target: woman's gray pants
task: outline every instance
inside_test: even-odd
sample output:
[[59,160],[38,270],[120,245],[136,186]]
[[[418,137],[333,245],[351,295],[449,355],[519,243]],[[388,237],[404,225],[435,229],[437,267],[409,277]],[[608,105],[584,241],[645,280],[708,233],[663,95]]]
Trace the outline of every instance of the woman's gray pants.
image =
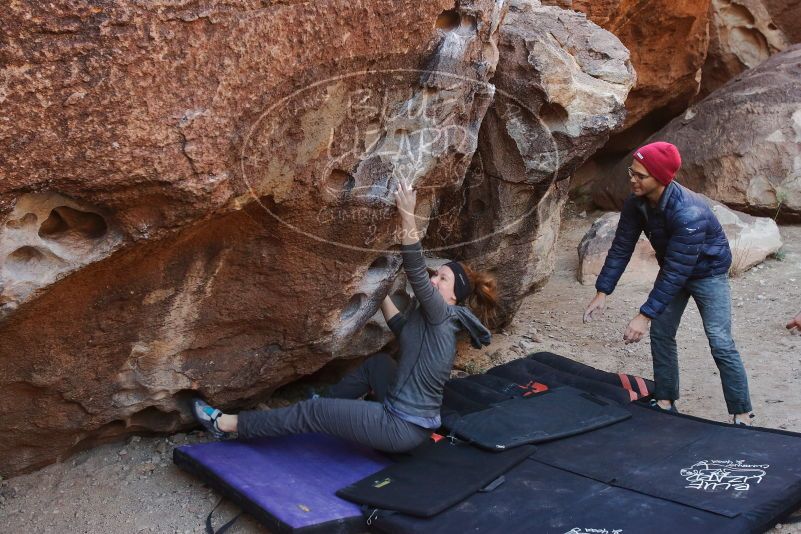
[[[288,407],[273,410],[241,412],[238,417],[238,433],[241,438],[265,437],[314,432],[329,434],[362,444],[375,449],[390,452],[403,452],[418,446],[428,438],[430,431],[401,419],[389,412],[382,403],[346,398],[332,398],[323,397],[300,402]],[[387,371],[394,370],[394,362],[387,354],[379,353],[369,359],[356,371],[328,390],[329,395],[343,394],[359,397],[372,390],[381,401],[392,378],[387,377]]]

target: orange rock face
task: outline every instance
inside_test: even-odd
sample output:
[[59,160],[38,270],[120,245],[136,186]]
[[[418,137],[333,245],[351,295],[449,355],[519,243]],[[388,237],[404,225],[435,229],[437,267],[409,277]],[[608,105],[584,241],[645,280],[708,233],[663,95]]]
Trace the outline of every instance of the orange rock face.
[[487,82],[497,64],[496,34],[503,12],[493,1],[393,2],[266,3],[262,2],[118,2],[58,1],[45,5],[32,0],[12,3],[0,15],[3,36],[0,136],[0,397],[0,474],[7,475],[41,466],[90,443],[135,431],[171,431],[189,421],[181,402],[196,391],[225,406],[263,395],[340,357],[364,355],[380,348],[389,338],[383,323],[372,320],[382,297],[398,289],[397,223],[390,190],[399,177],[411,178],[421,190],[419,212],[424,218],[437,209],[439,186],[458,187],[477,144],[478,129],[493,93]]
[[[390,334],[377,314],[380,301],[389,294],[404,300],[392,190],[400,177],[415,182],[420,225],[429,231],[425,244],[438,256],[467,258],[500,274],[506,319],[524,295],[548,276],[568,176],[622,123],[625,98],[634,80],[628,53],[618,40],[577,14],[540,6],[534,1],[352,2],[298,3],[171,1],[97,3],[65,0],[46,5],[29,0],[14,3],[0,14],[3,33],[0,138],[0,352],[0,475],[9,475],[42,466],[89,445],[136,431],[170,432],[189,423],[185,400],[199,393],[220,406],[240,408],[338,359],[366,355],[386,345]],[[500,56],[508,65],[496,72]]]

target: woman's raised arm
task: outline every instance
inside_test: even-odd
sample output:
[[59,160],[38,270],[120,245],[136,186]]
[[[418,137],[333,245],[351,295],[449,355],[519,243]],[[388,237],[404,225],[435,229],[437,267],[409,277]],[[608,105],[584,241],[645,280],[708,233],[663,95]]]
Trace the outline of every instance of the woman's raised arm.
[[416,193],[406,181],[401,179],[398,184],[398,188],[395,193],[396,203],[402,222],[402,237],[401,235],[403,264],[407,277],[426,317],[431,323],[440,323],[447,318],[448,305],[440,294],[432,285],[427,272],[420,242],[421,235],[416,226],[415,215]]

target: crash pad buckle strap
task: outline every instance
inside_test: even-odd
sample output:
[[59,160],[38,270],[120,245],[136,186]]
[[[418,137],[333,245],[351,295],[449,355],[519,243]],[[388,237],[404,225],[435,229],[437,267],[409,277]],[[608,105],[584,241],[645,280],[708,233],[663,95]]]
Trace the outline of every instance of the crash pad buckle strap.
[[635,375],[633,376],[640,392],[640,397],[647,397],[650,393],[647,388],[645,381],[642,377]]
[[214,512],[217,508],[222,502],[224,498],[220,498],[220,499],[214,507],[207,516],[205,526],[206,534],[224,534],[236,521],[242,514],[241,512],[235,516],[216,531],[214,529],[212,525],[212,516]]
[[[623,388],[629,391],[632,396],[636,395],[638,397],[646,397],[650,394],[645,381],[642,377],[635,375],[628,375],[620,372],[618,375]],[[637,387],[636,392],[632,384],[632,379]],[[635,397],[631,400],[637,400]]]
[[639,396],[633,389],[630,381],[628,375],[623,373],[619,373],[618,375],[620,379],[622,387],[629,392],[630,397],[632,401],[638,400]]
[[458,421],[454,424],[452,429],[444,438],[453,446],[460,444],[461,443],[470,444],[474,443],[470,440],[466,440],[461,438],[456,435],[457,430],[464,420],[460,417]]
[[462,419],[460,416],[457,421],[453,424],[451,429],[445,437],[448,439],[451,445],[455,445],[457,443],[463,441],[456,436],[457,428],[462,424]]

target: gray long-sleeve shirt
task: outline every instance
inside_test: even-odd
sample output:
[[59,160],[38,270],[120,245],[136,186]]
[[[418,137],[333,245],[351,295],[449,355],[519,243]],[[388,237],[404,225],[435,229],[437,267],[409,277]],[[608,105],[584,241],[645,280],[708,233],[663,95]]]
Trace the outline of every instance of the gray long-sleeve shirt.
[[468,330],[473,346],[479,348],[490,343],[491,334],[471,311],[463,306],[448,304],[432,285],[428,276],[420,242],[410,245],[403,245],[402,250],[403,266],[418,303],[406,316],[400,313],[391,318],[388,325],[400,342],[400,353],[395,381],[390,387],[385,403],[390,410],[401,416],[405,415],[432,420],[439,418],[444,385],[449,378],[456,351],[456,334],[462,329]]

